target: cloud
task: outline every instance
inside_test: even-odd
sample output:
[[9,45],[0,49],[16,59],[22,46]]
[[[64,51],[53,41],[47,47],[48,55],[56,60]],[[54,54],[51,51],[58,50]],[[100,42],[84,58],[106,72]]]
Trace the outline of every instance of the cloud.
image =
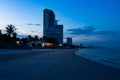
[[93,32],[95,29],[95,27],[91,26],[86,26],[82,28],[69,29],[66,31],[69,31],[71,35],[76,35],[87,34]]
[[119,46],[120,49],[120,45],[117,43],[120,43],[120,37],[119,39],[120,34],[120,30],[119,29],[117,30],[104,30],[98,29],[94,27],[90,26],[86,27],[80,28],[70,29],[69,29],[65,32],[68,32],[71,38],[72,36],[73,40],[73,43],[79,43],[77,44],[81,43],[85,43],[89,44],[90,42],[90,44],[101,45],[111,47],[115,47]]
[[71,32],[68,34],[72,35],[76,35],[76,36],[80,35],[93,36],[93,35],[98,36],[120,36],[120,30],[99,30],[92,26],[87,26],[82,28],[68,29],[67,32]]
[[31,26],[41,26],[41,24],[37,24],[29,23],[26,25]]
[[95,31],[89,34],[93,35],[97,35],[108,36],[120,36],[120,31],[118,30],[98,30],[100,31]]

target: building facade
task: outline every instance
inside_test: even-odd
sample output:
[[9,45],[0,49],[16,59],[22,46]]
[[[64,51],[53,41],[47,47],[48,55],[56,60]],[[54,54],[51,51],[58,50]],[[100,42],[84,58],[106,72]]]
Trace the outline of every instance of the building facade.
[[67,43],[68,45],[72,45],[72,38],[67,38]]
[[59,25],[57,24],[57,20],[55,20],[55,15],[53,11],[49,9],[44,9],[43,14],[43,36],[49,38],[55,38],[56,39],[58,43],[63,43],[63,25]]
[[55,15],[53,11],[48,9],[44,9],[43,14],[43,35],[46,36],[47,36],[48,28],[52,27],[54,24],[55,19]]

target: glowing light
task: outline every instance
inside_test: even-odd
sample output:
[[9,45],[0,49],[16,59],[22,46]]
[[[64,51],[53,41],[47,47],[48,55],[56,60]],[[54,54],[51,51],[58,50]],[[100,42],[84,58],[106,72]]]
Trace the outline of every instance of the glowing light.
[[18,41],[16,41],[16,44],[19,45],[21,43]]
[[45,47],[45,44],[43,42],[42,47]]
[[59,44],[59,46],[62,46],[62,44]]
[[52,43],[46,43],[45,45],[48,47],[52,46]]

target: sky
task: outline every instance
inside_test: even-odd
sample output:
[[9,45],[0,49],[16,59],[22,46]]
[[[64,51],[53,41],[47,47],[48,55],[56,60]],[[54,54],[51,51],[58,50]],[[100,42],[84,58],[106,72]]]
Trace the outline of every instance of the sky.
[[74,45],[75,44],[81,44],[92,45],[90,44],[101,46],[109,46],[120,47],[120,45],[117,43],[120,43],[120,0],[0,0],[0,30],[1,28],[4,33],[5,31],[5,27],[9,24],[14,24],[17,29],[17,34],[18,32],[19,36],[30,35],[39,35],[41,38],[43,35],[43,10],[46,8],[53,10],[56,16],[56,19],[59,20],[58,24],[63,24],[64,26],[64,42],[66,41],[65,38],[70,37],[72,37]]

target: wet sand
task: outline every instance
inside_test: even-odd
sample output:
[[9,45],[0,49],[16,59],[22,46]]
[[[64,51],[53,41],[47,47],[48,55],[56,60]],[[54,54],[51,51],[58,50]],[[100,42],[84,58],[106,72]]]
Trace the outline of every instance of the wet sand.
[[[0,63],[0,80],[120,80],[120,69],[116,69],[96,62],[90,61],[86,59],[75,55],[74,52],[75,50],[70,49],[68,50],[64,49],[58,50],[60,49],[56,49],[52,50],[47,50],[45,51],[39,50],[36,52],[35,53],[38,55],[34,55],[34,50],[32,53],[29,54],[33,54],[31,56],[27,56],[26,54],[22,54],[22,55],[26,55],[25,57],[20,57],[16,59],[10,59],[6,61],[4,61],[5,59],[1,62]],[[19,54],[18,56],[20,56]]]

